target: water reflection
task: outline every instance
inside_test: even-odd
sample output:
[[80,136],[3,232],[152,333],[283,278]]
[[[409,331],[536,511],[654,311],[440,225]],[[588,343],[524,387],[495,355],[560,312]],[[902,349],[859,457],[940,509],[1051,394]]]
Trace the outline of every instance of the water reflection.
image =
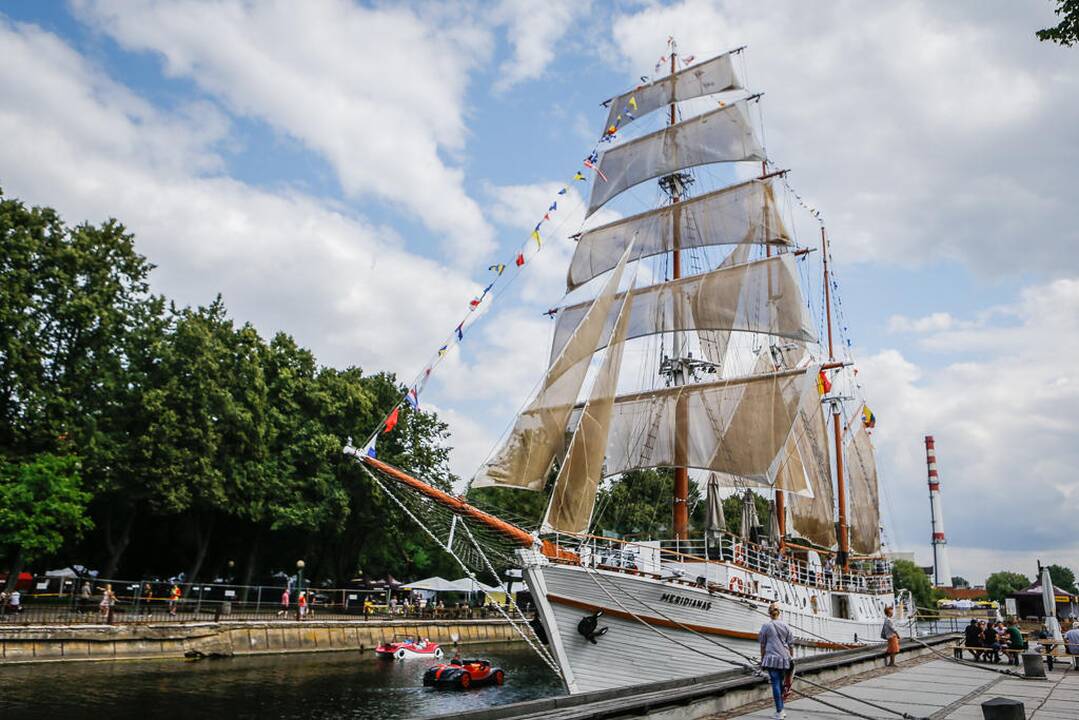
[[506,671],[507,685],[462,692],[439,692],[422,687],[421,678],[428,661],[381,661],[369,653],[345,652],[248,657],[196,662],[170,660],[32,665],[0,667],[0,718],[70,718],[89,717],[113,719],[157,717],[178,718],[306,718],[312,720],[351,718],[384,720],[450,713],[563,693],[560,681],[525,646],[504,645],[470,646],[465,655],[488,658]]

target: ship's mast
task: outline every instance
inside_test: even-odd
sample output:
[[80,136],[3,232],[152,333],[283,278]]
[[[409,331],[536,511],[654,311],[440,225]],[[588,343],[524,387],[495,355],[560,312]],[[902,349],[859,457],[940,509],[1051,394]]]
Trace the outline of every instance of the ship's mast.
[[[832,399],[831,404],[836,457],[836,478],[838,501],[838,545],[843,567],[846,568],[849,562],[845,482],[843,468],[842,435],[840,417],[840,400]],[[835,363],[831,309],[828,244],[826,230],[822,225],[821,232],[823,270],[826,310],[829,362]]]
[[[675,540],[688,540],[688,506],[689,484],[687,465],[688,459],[688,435],[686,428],[688,421],[688,412],[685,400],[680,398],[677,402],[675,417],[675,457],[673,507],[673,526]],[[673,335],[672,350],[669,378],[675,386],[685,384],[685,368],[681,362],[682,334],[676,331]],[[681,233],[679,212],[673,212],[672,217],[672,279],[681,279]],[[680,172],[662,179],[661,184],[670,195],[672,205],[680,202],[685,179]],[[669,114],[669,126],[676,124],[676,46],[672,40],[670,57],[671,89],[671,100]]]

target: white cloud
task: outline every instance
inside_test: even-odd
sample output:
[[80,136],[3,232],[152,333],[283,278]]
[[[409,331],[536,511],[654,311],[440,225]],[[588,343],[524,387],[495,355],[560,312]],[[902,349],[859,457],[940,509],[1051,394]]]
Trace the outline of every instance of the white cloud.
[[668,34],[676,35],[681,52],[702,58],[745,44],[748,49],[735,66],[748,65],[748,88],[766,93],[762,103],[769,154],[783,167],[792,168],[791,183],[825,214],[837,254],[846,259],[917,264],[951,258],[990,275],[1026,270],[1068,273],[1079,269],[1075,248],[1079,230],[1070,217],[1079,176],[1079,55],[1036,40],[1033,34],[1051,15],[1043,2],[937,4],[922,0],[886,4],[785,2],[760,5],[706,0],[685,0],[674,4],[650,2],[616,16],[608,57],[631,78],[651,70]]
[[547,0],[543,3],[530,0],[502,0],[492,14],[496,23],[505,25],[508,38],[515,54],[499,67],[497,80],[494,85],[496,91],[504,91],[524,81],[538,78],[554,58],[556,45],[572,27],[574,20],[589,10],[591,0]]
[[[119,217],[137,237],[137,249],[159,266],[151,278],[155,289],[183,303],[206,303],[220,290],[235,318],[254,321],[264,332],[284,329],[315,350],[322,361],[335,365],[360,364],[407,373],[417,372],[438,338],[457,321],[456,308],[478,287],[469,279],[435,261],[407,253],[398,234],[299,193],[272,194],[227,177],[206,175],[206,171],[221,165],[212,145],[221,137],[222,122],[215,114],[167,118],[98,70],[58,38],[33,26],[16,26],[0,21],[0,43],[5,49],[5,62],[0,65],[0,134],[0,164],[5,192],[29,202],[54,206],[71,222]],[[211,117],[213,132],[206,131],[205,117]]]
[[[1079,510],[1079,479],[1074,470],[1079,461],[1079,364],[1079,279],[1062,279],[1025,289],[1014,303],[993,309],[996,321],[954,321],[924,329],[923,347],[939,355],[940,367],[916,365],[896,350],[885,350],[861,362],[860,378],[871,391],[870,403],[878,419],[875,438],[900,542],[911,546],[929,537],[923,435],[936,436],[945,526],[949,539],[958,546],[1004,551],[1062,551],[1074,541],[1063,529],[1070,526]],[[953,572],[965,573],[953,557]]]
[[299,5],[283,2],[244,2],[75,0],[78,14],[129,50],[159,53],[168,76],[189,78],[236,114],[259,119],[295,138],[327,159],[349,196],[373,195],[412,213],[447,242],[447,257],[464,267],[493,247],[493,234],[480,209],[463,189],[464,172],[442,158],[443,153],[461,153],[467,138],[467,114],[464,98],[470,72],[491,53],[490,32],[453,8],[425,4],[420,12],[401,6],[366,7],[343,0],[317,0]]
[[889,320],[889,330],[894,333],[921,333],[946,330],[952,328],[956,319],[946,312],[938,312],[921,318],[911,318],[901,315],[893,315]]

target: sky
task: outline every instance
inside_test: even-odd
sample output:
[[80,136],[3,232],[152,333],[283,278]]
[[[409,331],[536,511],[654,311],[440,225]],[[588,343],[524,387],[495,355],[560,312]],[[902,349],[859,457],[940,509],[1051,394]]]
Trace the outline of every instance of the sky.
[[[7,196],[57,208],[70,223],[120,218],[136,236],[138,249],[154,263],[153,288],[183,304],[207,304],[219,292],[235,318],[263,332],[288,331],[327,364],[416,377],[467,314],[467,336],[436,368],[421,400],[450,423],[453,471],[470,478],[542,376],[552,327],[543,312],[560,301],[574,233],[582,227],[584,182],[556,196],[592,148],[607,115],[599,103],[649,76],[672,35],[681,54],[702,58],[747,45],[736,66],[747,88],[764,94],[758,108],[768,155],[827,224],[845,317],[865,395],[879,421],[875,433],[888,546],[930,562],[923,436],[935,435],[952,571],[978,583],[997,568],[1033,574],[1035,558],[1079,568],[1079,360],[1079,50],[1037,42],[1033,31],[1054,24],[1049,0],[996,0],[814,3],[699,0],[605,3],[576,0],[402,3],[78,0],[65,3],[12,0],[0,6],[0,185]],[[501,286],[471,315],[466,306],[493,278],[489,264],[511,263]],[[534,225],[555,198],[560,203],[537,254],[528,239]],[[519,274],[511,262],[522,245],[532,253]],[[802,218],[801,243],[815,243],[815,227]],[[590,223],[618,217],[604,209]]]

